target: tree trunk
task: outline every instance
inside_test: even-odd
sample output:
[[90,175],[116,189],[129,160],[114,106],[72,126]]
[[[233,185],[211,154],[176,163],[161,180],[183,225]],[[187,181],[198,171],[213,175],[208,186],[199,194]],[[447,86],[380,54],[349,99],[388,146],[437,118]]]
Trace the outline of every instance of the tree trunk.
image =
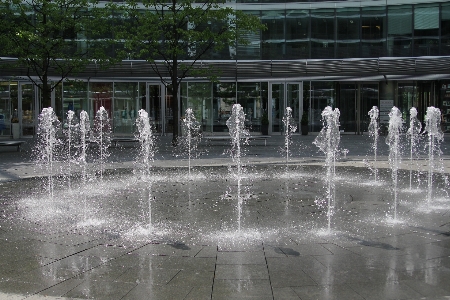
[[179,108],[178,101],[178,92],[179,84],[177,76],[177,68],[174,63],[174,70],[172,78],[172,95],[173,99],[172,104],[173,126],[173,133],[172,144],[175,148],[178,144],[178,138],[179,132],[178,134],[179,123],[178,112]]
[[41,92],[42,90],[41,100],[42,105],[41,109],[44,108],[51,107],[51,90],[48,84],[48,77],[45,73],[42,78],[42,85]]

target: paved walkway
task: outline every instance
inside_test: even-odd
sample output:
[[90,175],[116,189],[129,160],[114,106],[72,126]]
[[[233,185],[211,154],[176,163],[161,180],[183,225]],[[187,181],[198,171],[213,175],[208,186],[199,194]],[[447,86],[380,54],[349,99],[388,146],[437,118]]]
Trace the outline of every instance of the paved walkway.
[[[427,169],[426,155],[413,165],[414,185],[409,187],[409,162],[405,158],[401,166],[399,183],[395,194],[387,162],[388,148],[380,140],[376,166],[368,136],[341,135],[341,149],[349,150],[337,162],[333,214],[328,228],[326,187],[329,182],[322,167],[324,156],[312,143],[315,136],[294,136],[289,169],[285,168],[285,157],[280,151],[284,142],[284,136],[272,136],[264,147],[264,141],[253,141],[246,149],[244,175],[240,180],[233,177],[228,169],[231,164],[228,142],[216,141],[210,145],[200,145],[201,156],[191,161],[192,175],[187,174],[188,159],[178,153],[173,153],[169,137],[160,137],[151,178],[138,179],[131,174],[138,148],[129,143],[112,148],[104,178],[90,177],[84,185],[78,180],[70,182],[67,177],[54,177],[53,198],[47,190],[48,178],[33,178],[42,175],[31,159],[34,140],[25,140],[22,152],[0,146],[0,299],[312,299],[448,299],[450,295],[450,201],[447,183],[436,175],[432,197],[428,202],[426,174],[418,174],[417,167]],[[449,137],[442,145],[444,172],[450,173]],[[379,168],[378,180],[374,181],[368,166]],[[67,166],[55,164],[55,173],[65,173]]]

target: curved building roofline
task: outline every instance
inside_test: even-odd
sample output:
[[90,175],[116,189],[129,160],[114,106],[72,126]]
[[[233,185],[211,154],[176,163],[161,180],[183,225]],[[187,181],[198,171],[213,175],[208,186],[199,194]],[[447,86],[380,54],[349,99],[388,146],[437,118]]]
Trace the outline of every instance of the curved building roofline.
[[[195,62],[195,68],[207,68],[212,67],[216,76],[222,81],[232,80],[245,81],[263,80],[267,81],[286,80],[373,80],[382,81],[387,79],[398,80],[402,78],[406,80],[432,80],[450,78],[450,56],[425,56],[421,57],[391,57],[369,58],[332,59],[271,60],[204,60]],[[88,79],[105,80],[135,80],[139,78],[145,80],[159,80],[159,76],[154,71],[150,63],[144,60],[123,60],[122,62],[103,70],[94,62],[88,65],[83,71],[76,74],[72,74],[69,78],[84,80]],[[2,71],[0,78],[4,80],[27,78],[28,70],[24,67],[16,67],[17,59],[2,57],[0,61],[0,67]],[[159,69],[163,71],[162,76],[169,79],[169,74],[164,68],[164,61],[155,61]],[[186,80],[192,81],[207,80],[206,76],[201,78],[187,75]],[[60,78],[57,73],[50,72],[49,77]],[[191,64],[193,61],[183,61],[182,63]],[[33,77],[38,74],[29,74]]]

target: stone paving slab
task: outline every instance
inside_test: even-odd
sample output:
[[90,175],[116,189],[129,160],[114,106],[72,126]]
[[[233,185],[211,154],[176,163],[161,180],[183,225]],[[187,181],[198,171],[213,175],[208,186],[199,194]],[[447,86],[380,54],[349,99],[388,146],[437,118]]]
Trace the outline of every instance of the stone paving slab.
[[[279,152],[282,137],[268,139],[267,146],[256,145],[248,151],[245,160],[247,174],[239,181],[229,173],[230,157],[225,152],[227,144],[211,146],[206,154],[194,161],[193,177],[187,177],[187,159],[173,155],[169,147],[162,146],[154,165],[155,177],[150,184],[136,180],[131,173],[136,149],[128,146],[114,148],[112,157],[118,160],[107,165],[112,170],[101,184],[95,176],[84,187],[74,180],[69,191],[66,180],[55,180],[55,197],[50,199],[45,190],[46,178],[36,179],[35,166],[25,155],[31,151],[31,141],[24,143],[22,152],[0,151],[0,299],[447,299],[450,295],[450,201],[446,184],[438,180],[436,184],[438,198],[431,209],[424,207],[426,180],[417,185],[419,191],[407,192],[409,171],[406,162],[402,165],[397,222],[392,222],[392,187],[385,149],[381,147],[377,165],[380,169],[379,182],[373,182],[371,173],[361,160],[370,158],[370,144],[366,136],[342,136],[342,143],[350,152],[337,163],[336,204],[332,231],[327,233],[325,212],[314,201],[324,196],[325,181],[322,156],[310,145],[314,136],[296,136],[299,152],[292,157],[288,170]],[[444,164],[448,171],[448,149],[443,144]]]

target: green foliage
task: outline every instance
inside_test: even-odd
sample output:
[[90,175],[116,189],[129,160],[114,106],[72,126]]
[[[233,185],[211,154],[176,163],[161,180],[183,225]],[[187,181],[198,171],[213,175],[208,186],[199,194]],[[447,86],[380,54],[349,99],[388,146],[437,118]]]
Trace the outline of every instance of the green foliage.
[[[109,14],[107,10],[98,8],[95,0],[57,0],[53,1],[43,0],[0,0],[0,21],[2,49],[2,55],[18,58],[17,65],[26,68],[29,79],[42,90],[44,101],[48,102],[50,98],[50,92],[65,78],[71,74],[75,74],[80,71],[93,60],[100,66],[111,62],[105,51],[113,39],[103,38],[99,40],[95,38],[105,35],[108,28],[106,21]],[[49,74],[59,74],[59,79],[51,84],[48,78]]]
[[[166,70],[154,70],[161,74],[169,74],[171,78],[167,84],[173,84],[174,76],[181,80],[187,76],[206,76],[216,81],[217,76],[209,66],[193,67],[196,61],[209,58],[216,52],[228,46],[235,47],[236,43],[243,44],[247,43],[244,33],[250,31],[258,31],[264,27],[256,16],[247,15],[228,6],[222,4],[226,2],[213,0],[198,2],[190,0],[167,1],[147,0],[137,2],[129,0],[124,5],[110,4],[111,9],[119,11],[123,14],[126,21],[119,26],[114,27],[117,38],[124,41],[124,48],[119,51],[122,58],[139,59],[144,59],[152,63],[156,60],[163,60],[166,64]],[[160,76],[163,82],[167,80],[167,76]]]
[[[197,61],[210,58],[216,52],[226,47],[234,47],[238,44],[244,44],[248,42],[245,38],[245,33],[257,31],[264,29],[258,17],[245,14],[226,5],[224,1],[208,0],[197,2],[193,0],[143,0],[138,2],[129,0],[122,5],[111,3],[109,8],[120,12],[126,22],[114,27],[116,37],[124,42],[124,48],[118,52],[120,57],[134,59],[144,59],[151,63],[154,70],[159,76],[162,82],[176,91],[184,78],[188,77],[205,76],[212,80],[218,80],[218,73],[210,67],[196,64]],[[174,119],[173,143],[176,144],[178,125],[179,119]],[[178,112],[178,95],[174,94],[172,110]],[[157,60],[163,61],[166,65],[164,70],[158,69]]]

